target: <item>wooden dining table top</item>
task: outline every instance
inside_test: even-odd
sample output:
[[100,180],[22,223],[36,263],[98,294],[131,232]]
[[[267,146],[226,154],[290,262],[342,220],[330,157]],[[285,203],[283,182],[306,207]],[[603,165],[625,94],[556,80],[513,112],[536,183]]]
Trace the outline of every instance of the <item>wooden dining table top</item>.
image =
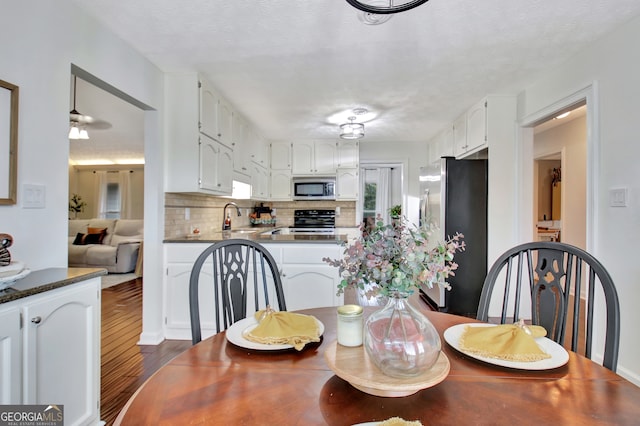
[[[568,364],[549,370],[537,371],[506,368],[482,362],[461,353],[443,341],[443,332],[451,326],[477,321],[465,317],[423,310],[440,333],[443,351],[450,361],[450,371],[444,381],[409,396],[399,397],[381,397],[362,392],[334,374],[325,361],[324,352],[336,338],[336,306],[297,311],[317,317],[326,326],[321,342],[307,345],[303,350],[264,351],[247,349],[228,343],[223,332],[206,339],[179,355],[159,370],[133,395],[116,420],[115,425],[347,425],[382,421],[395,416],[408,420],[420,420],[423,425],[579,425],[595,424],[624,425],[638,424],[640,417],[640,388],[615,373],[580,355],[570,352]],[[366,308],[365,316],[373,311]]]

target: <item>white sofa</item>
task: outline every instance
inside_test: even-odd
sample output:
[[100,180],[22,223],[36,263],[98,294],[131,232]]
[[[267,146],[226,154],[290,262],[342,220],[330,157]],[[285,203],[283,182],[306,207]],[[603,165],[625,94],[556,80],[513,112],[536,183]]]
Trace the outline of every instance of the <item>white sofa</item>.
[[137,260],[141,243],[143,239],[143,220],[131,219],[70,219],[69,224],[68,241],[68,267],[80,267],[105,268],[110,273],[127,273],[135,270]]

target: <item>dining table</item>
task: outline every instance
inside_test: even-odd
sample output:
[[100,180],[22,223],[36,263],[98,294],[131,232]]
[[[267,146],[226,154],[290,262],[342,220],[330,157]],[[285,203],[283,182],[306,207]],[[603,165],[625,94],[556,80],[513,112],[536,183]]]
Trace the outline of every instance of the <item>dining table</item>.
[[[325,326],[320,342],[307,344],[303,349],[257,350],[229,343],[224,331],[198,343],[173,359],[151,376],[131,397],[115,421],[116,425],[372,425],[394,417],[420,422],[424,425],[588,425],[631,425],[640,422],[640,388],[612,371],[577,353],[568,352],[568,362],[548,370],[506,367],[483,361],[457,350],[444,339],[445,331],[460,324],[479,323],[476,319],[433,311],[420,305],[420,301],[412,300],[412,304],[422,311],[438,330],[442,343],[442,352],[449,361],[449,371],[444,380],[405,396],[377,396],[359,389],[335,374],[326,361],[325,351],[335,350],[337,318],[337,307],[325,307],[296,311],[316,318]],[[377,308],[365,307],[365,317]]]

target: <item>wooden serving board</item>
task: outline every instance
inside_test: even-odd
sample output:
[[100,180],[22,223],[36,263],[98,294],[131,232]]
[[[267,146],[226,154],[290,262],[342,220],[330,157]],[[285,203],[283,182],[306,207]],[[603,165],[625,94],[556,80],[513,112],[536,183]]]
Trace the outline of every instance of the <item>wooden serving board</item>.
[[368,394],[385,397],[401,397],[411,395],[419,391],[433,386],[443,381],[448,375],[450,368],[450,363],[446,355],[441,351],[435,365],[418,376],[403,378],[396,378],[383,374],[369,358],[364,346],[354,347],[347,347],[337,344],[336,340],[328,345],[324,355],[326,363],[336,375],[350,383],[354,387]]

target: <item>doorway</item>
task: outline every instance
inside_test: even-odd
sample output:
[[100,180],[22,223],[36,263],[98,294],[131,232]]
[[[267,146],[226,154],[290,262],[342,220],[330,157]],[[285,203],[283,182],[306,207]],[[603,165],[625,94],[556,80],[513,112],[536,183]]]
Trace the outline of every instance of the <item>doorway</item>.
[[390,224],[390,219],[389,210],[395,206],[400,206],[403,214],[407,213],[402,209],[403,199],[403,185],[402,187],[403,169],[402,164],[390,163],[371,163],[360,168],[360,195],[357,208],[359,223],[365,223],[372,220],[380,216],[385,224]]
[[586,113],[586,104],[582,102],[538,125],[534,129],[533,154],[534,168],[533,213],[534,239],[545,241],[560,241],[586,249],[586,165],[587,132]]
[[[561,186],[560,192],[560,237],[561,241],[577,246],[591,252],[596,244],[595,223],[597,223],[597,186],[599,142],[597,124],[597,94],[595,85],[590,85],[520,120],[519,156],[520,170],[518,227],[521,241],[532,241],[537,239],[538,206],[537,201],[536,161],[545,160],[560,160]],[[572,140],[581,139],[579,151],[568,144],[554,146],[545,136],[562,134],[563,137],[576,132],[582,136],[568,138]],[[559,121],[553,119],[568,111],[574,116],[566,126],[559,126]],[[560,127],[554,132],[549,129],[541,130],[540,126]]]

